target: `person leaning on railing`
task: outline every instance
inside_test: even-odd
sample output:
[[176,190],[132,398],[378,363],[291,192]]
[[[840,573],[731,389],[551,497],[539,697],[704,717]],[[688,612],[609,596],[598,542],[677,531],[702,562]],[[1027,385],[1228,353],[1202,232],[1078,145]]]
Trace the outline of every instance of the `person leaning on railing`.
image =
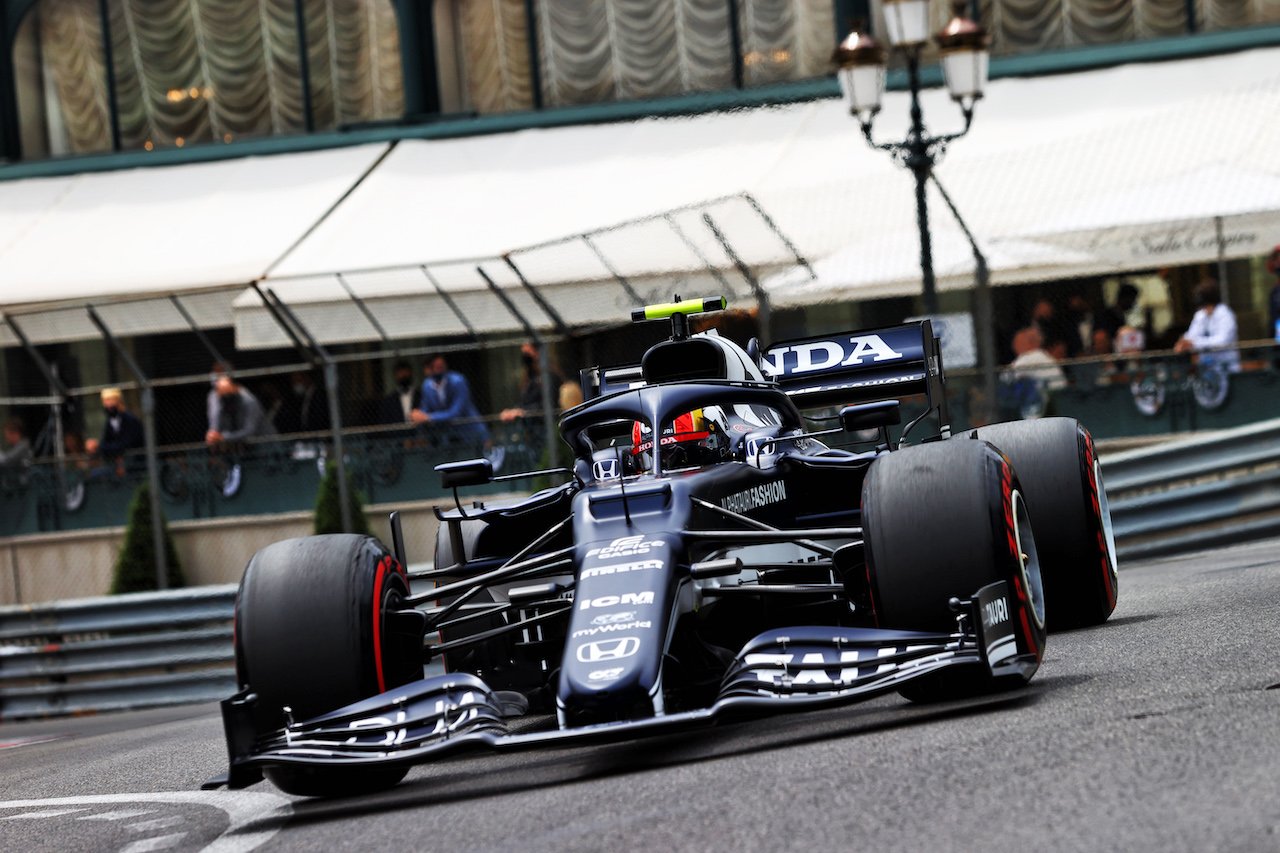
[[424,364],[425,378],[423,382],[420,407],[411,412],[412,421],[427,431],[433,444],[473,447],[489,459],[495,471],[500,470],[505,454],[505,448],[495,445],[472,399],[468,383],[461,373],[449,369],[444,355],[437,354],[428,357]]
[[100,392],[101,400],[106,418],[100,440],[88,439],[85,443],[85,450],[91,456],[96,456],[106,468],[114,468],[117,475],[123,475],[126,468],[138,468],[143,463],[135,456],[126,460],[125,454],[129,451],[141,449],[145,446],[145,435],[142,423],[136,416],[126,410],[121,389],[108,387]]
[[258,400],[229,376],[221,375],[216,379],[215,388],[218,398],[217,423],[211,423],[206,435],[206,444],[213,453],[226,455],[224,462],[227,468],[222,489],[225,497],[231,497],[239,490],[241,474],[240,458],[244,441],[252,437],[275,435],[275,429],[267,418]]
[[1232,372],[1240,371],[1240,359],[1238,349],[1220,349],[1235,346],[1238,341],[1238,329],[1235,315],[1227,305],[1221,304],[1219,283],[1211,279],[1205,279],[1195,288],[1194,296],[1198,309],[1191,322],[1187,331],[1174,346],[1175,352],[1197,352],[1200,366],[1218,366]]

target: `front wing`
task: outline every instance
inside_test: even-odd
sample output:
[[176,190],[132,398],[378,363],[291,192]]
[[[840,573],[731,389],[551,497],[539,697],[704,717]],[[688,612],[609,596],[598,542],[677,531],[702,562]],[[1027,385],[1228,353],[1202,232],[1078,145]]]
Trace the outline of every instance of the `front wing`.
[[702,727],[737,716],[756,716],[846,704],[894,691],[907,682],[951,667],[973,667],[975,679],[1018,674],[1028,678],[1038,665],[1035,655],[1015,652],[1012,620],[992,624],[982,618],[982,604],[1007,596],[1004,581],[983,588],[973,600],[962,604],[958,633],[944,634],[853,628],[803,627],[765,632],[746,644],[726,673],[717,700],[709,707],[655,717],[554,730],[512,733],[505,724],[502,698],[475,675],[460,673],[430,677],[257,738],[251,717],[256,696],[247,689],[223,701],[222,709],[230,755],[230,772],[205,786],[241,788],[259,781],[262,768],[275,765],[368,766],[405,765],[471,749],[519,750],[550,744],[611,742]]

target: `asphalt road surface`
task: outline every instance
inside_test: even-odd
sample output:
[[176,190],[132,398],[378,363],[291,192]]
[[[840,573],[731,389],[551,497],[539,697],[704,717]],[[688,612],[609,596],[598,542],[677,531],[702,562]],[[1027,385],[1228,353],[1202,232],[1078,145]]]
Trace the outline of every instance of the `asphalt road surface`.
[[1003,851],[1278,851],[1280,840],[1280,540],[1123,568],[1120,604],[1111,622],[1101,628],[1050,635],[1045,663],[1030,688],[1000,697],[921,707],[892,696],[848,708],[763,720],[624,745],[456,758],[415,769],[403,784],[379,795],[334,801],[285,798],[264,782],[243,792],[200,792],[200,783],[225,769],[220,721],[212,705],[0,726],[0,851],[290,850],[525,851]]

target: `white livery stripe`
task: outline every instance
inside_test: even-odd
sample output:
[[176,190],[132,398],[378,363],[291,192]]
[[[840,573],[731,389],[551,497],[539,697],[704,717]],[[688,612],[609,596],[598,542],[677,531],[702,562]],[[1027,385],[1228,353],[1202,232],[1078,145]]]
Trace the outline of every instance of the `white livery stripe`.
[[988,661],[993,664],[1001,661],[1016,654],[1016,639],[1011,635],[1000,639],[988,647],[987,652]]

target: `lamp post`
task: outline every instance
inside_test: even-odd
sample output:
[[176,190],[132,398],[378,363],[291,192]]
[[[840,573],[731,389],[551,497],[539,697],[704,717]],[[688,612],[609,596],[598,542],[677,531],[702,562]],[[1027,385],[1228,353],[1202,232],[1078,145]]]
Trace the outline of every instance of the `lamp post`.
[[925,314],[938,313],[936,285],[934,276],[925,187],[936,162],[940,159],[948,143],[964,135],[970,127],[975,103],[982,96],[988,73],[988,35],[980,25],[962,15],[962,3],[957,2],[952,20],[934,37],[940,48],[943,71],[951,97],[958,103],[964,117],[964,129],[954,134],[930,136],[925,129],[919,98],[919,59],[928,37],[928,0],[884,0],[883,6],[889,45],[906,56],[911,98],[911,126],[904,142],[878,143],[872,139],[872,123],[881,106],[887,71],[887,50],[866,32],[852,31],[836,50],[833,57],[844,100],[860,125],[870,146],[885,151],[914,174],[918,225],[920,233],[923,298]]

